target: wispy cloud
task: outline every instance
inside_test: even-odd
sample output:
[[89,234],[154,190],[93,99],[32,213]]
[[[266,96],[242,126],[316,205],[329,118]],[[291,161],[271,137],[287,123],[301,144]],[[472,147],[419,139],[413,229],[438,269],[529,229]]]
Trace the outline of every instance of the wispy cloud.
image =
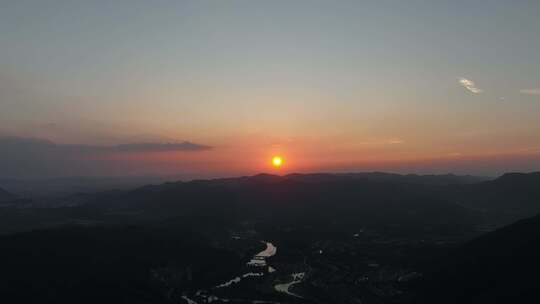
[[405,141],[401,139],[385,139],[383,140],[375,140],[359,142],[358,144],[361,145],[396,145],[405,143]]
[[521,94],[534,95],[540,95],[540,88],[533,88],[531,89],[523,89],[519,91]]
[[[0,176],[7,177],[81,176],[89,175],[128,174],[135,171],[144,173],[154,170],[159,172],[162,168],[152,162],[152,153],[167,152],[183,152],[191,154],[212,149],[212,147],[191,142],[155,143],[154,142],[122,144],[108,146],[98,145],[77,145],[59,144],[46,140],[31,138],[9,137],[0,137]],[[138,153],[143,153],[142,157],[138,157]],[[186,160],[188,155],[184,154]]]
[[209,146],[197,144],[186,141],[178,143],[143,143],[127,144],[123,144],[112,147],[113,149],[117,149],[123,151],[147,152],[166,151],[197,151],[208,150],[212,148]]
[[467,79],[463,77],[459,77],[461,78],[458,78],[458,82],[465,88],[469,91],[475,94],[478,94],[483,92],[483,90],[477,87],[474,81]]
[[194,143],[188,141],[169,143],[150,143],[152,142],[139,143],[121,144],[109,146],[91,145],[71,145],[57,144],[47,140],[33,138],[11,137],[0,137],[0,148],[12,147],[23,148],[32,148],[37,149],[44,148],[55,149],[55,151],[84,152],[153,152],[176,151],[202,151],[212,149],[208,146]]

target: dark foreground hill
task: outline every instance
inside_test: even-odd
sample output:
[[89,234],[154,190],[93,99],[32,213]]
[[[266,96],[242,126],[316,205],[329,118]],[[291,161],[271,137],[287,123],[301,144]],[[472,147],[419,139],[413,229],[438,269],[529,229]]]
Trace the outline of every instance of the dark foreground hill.
[[[235,253],[214,247],[201,235],[181,225],[149,225],[125,227],[64,227],[0,237],[0,303],[131,303],[179,303],[181,299],[171,297],[177,285],[186,290],[200,286],[215,284],[232,276],[234,269],[240,266],[240,257]],[[175,285],[162,283],[167,279]]]
[[538,275],[540,271],[540,215],[532,218],[522,220],[511,225],[487,234],[466,244],[452,253],[434,270],[426,277],[424,282],[421,286],[421,303],[540,303],[540,297],[538,290]]

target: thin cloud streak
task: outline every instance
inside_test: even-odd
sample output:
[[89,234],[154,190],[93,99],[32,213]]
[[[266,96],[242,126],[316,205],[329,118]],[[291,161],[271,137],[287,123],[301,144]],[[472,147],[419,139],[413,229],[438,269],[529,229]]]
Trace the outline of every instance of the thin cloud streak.
[[0,137],[0,148],[11,148],[15,147],[20,148],[26,148],[30,147],[35,148],[50,148],[63,151],[92,152],[153,152],[176,151],[203,151],[211,149],[213,147],[194,143],[188,141],[167,143],[154,143],[150,142],[122,144],[108,146],[94,145],[77,145],[57,144],[51,141],[33,138],[7,137]]
[[379,140],[367,141],[359,142],[358,145],[368,145],[366,146],[375,145],[393,145],[404,144],[405,142],[404,140],[400,139],[386,139],[384,140]]
[[[185,168],[189,167],[188,159],[202,152],[212,149],[212,147],[189,142],[167,143],[143,143],[114,145],[110,146],[94,145],[75,145],[57,144],[51,141],[32,138],[8,137],[0,137],[0,177],[13,177],[17,178],[34,177],[87,176],[116,175],[120,174],[129,175],[131,171],[144,173],[152,171],[163,171],[161,166],[165,167],[180,166]],[[183,153],[181,157],[177,158],[174,162],[166,160],[172,154]]]
[[540,95],[540,88],[533,88],[531,89],[523,89],[519,91],[521,94],[534,95]]
[[475,94],[479,94],[483,92],[483,90],[477,87],[474,81],[467,79],[463,77],[459,77],[461,78],[458,78],[458,82],[465,88],[469,91]]

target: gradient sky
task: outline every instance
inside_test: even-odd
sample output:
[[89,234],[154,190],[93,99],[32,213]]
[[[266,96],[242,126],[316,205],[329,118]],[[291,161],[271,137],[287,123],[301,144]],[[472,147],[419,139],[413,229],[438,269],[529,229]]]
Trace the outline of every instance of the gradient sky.
[[[14,147],[12,138],[7,140],[12,156],[20,149],[35,150],[28,138],[47,140],[58,146],[46,153],[70,153],[70,159],[85,161],[84,166],[74,161],[70,170],[36,168],[5,159],[0,161],[4,174],[16,176],[184,174],[188,176],[221,176],[271,171],[269,160],[274,153],[286,158],[281,173],[296,171],[355,171],[374,170],[427,173],[449,172],[494,175],[507,171],[540,171],[540,1],[396,1],[95,1],[9,0],[0,2],[0,137],[18,137],[23,144]],[[118,151],[110,146],[135,143],[156,144],[185,141],[208,147],[198,150],[177,148]]]

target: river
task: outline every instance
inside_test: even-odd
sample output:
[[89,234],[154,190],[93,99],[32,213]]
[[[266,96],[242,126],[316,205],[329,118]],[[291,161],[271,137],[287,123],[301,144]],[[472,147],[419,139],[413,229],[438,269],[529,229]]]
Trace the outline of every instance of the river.
[[[273,256],[277,253],[277,247],[269,242],[261,241],[267,246],[264,250],[254,255],[246,265],[255,270],[260,270],[258,271],[251,271],[222,283],[215,286],[211,289],[217,289],[226,288],[239,283],[244,279],[255,277],[261,277],[268,273],[275,272],[276,269],[268,265],[266,259]],[[218,300],[228,301],[226,299],[222,299],[210,294],[205,290],[199,290],[192,296],[182,295],[182,299],[186,301],[189,304],[200,304],[193,299],[195,295],[203,301],[202,303],[209,303]]]
[[287,294],[296,297],[301,298],[303,297],[296,294],[289,291],[289,290],[292,286],[301,282],[302,282],[305,276],[305,275],[304,271],[300,273],[294,273],[291,275],[293,280],[292,281],[288,283],[278,284],[274,286],[274,289],[279,292]]

